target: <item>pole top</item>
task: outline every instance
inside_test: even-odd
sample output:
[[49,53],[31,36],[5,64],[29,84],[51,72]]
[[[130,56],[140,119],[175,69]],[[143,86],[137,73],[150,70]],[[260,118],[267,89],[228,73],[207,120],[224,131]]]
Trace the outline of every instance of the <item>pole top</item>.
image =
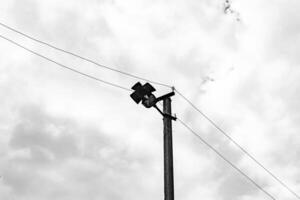
[[157,90],[149,83],[145,83],[143,86],[140,82],[138,82],[131,88],[135,91],[130,95],[133,100],[138,104],[141,102],[147,108],[155,107],[164,117],[168,117],[172,119],[172,120],[176,120],[177,118],[169,114],[167,114],[163,112],[156,106],[157,102],[168,99],[173,96],[175,95],[175,88],[176,87],[172,86],[172,92],[170,92],[166,94],[159,97],[155,97],[154,93],[153,95],[152,93]]

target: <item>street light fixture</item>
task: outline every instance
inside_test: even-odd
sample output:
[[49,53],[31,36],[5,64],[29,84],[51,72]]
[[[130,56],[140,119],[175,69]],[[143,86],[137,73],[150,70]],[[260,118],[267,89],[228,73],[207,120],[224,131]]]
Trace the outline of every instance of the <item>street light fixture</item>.
[[151,93],[157,90],[149,83],[145,83],[143,86],[140,82],[138,82],[130,89],[133,89],[135,91],[130,95],[133,100],[138,104],[141,102],[146,108],[150,108],[153,107],[159,111],[162,115],[171,118],[172,120],[176,120],[176,117],[173,116],[162,112],[157,106],[156,103],[158,103],[158,102],[171,97],[171,96],[175,95],[174,91],[171,92],[159,97],[157,97]]

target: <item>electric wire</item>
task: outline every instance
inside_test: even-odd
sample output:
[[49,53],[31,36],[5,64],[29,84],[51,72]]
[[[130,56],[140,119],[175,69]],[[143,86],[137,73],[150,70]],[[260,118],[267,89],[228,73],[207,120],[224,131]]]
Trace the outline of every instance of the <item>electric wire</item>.
[[75,53],[65,50],[47,42],[40,40],[35,37],[29,35],[3,23],[0,22],[0,26],[1,26],[12,31],[21,35],[29,39],[39,43],[47,46],[56,50],[70,55],[76,57],[85,61],[93,64],[99,67],[103,68],[122,74],[127,76],[133,78],[141,80],[165,87],[172,88],[172,86],[170,85],[159,82],[144,78],[140,76],[135,75],[131,73],[126,72],[101,64],[86,57],[84,57]]
[[94,80],[111,86],[124,90],[129,91],[133,91],[130,89],[117,84],[109,82],[87,74],[74,69],[58,62],[34,51],[12,40],[2,35],[0,35],[0,39],[1,38],[23,49],[35,55],[40,57],[57,65],[68,70]]
[[[99,82],[110,85],[111,86],[128,91],[131,91],[131,89],[126,88],[122,86],[106,81],[84,73],[69,67],[56,61],[36,52],[12,40],[0,34],[0,38],[1,38],[25,50],[48,61],[73,72],[84,76]],[[227,162],[235,169],[239,172],[250,181],[257,187],[273,199],[276,200],[276,199],[261,187],[252,179],[243,172],[231,162],[227,159],[218,151],[195,132],[181,120],[177,118],[179,122],[183,125],[194,134],[205,144],[209,147],[222,158]]]
[[246,155],[258,165],[265,171],[285,188],[292,194],[297,198],[300,199],[300,196],[295,192],[281,180],[276,176],[269,170],[260,162],[244,148],[228,134],[219,126],[209,117],[202,111],[193,103],[186,97],[180,92],[175,88],[174,87],[174,91],[180,96],[187,102],[188,102],[190,106],[191,106],[199,113],[209,122],[226,137],[231,141],[232,141],[234,145],[235,145]]
[[187,129],[195,136],[200,140],[208,147],[213,151],[220,157],[225,161],[232,167],[236,170],[243,176],[247,179],[260,190],[272,199],[275,200],[276,200],[274,196],[272,195],[257,183],[256,182],[255,180],[250,177],[233,163],[229,160],[221,153],[214,147],[210,144],[203,138],[198,134],[189,126],[179,118],[177,116],[177,120]]
[[[126,72],[110,67],[101,64],[88,58],[84,57],[72,52],[63,49],[38,39],[13,28],[12,27],[0,22],[0,26],[1,26],[19,34],[27,38],[54,49],[59,51],[73,56],[93,64],[99,67],[101,67],[133,78],[149,82],[158,85],[170,88],[172,89],[188,103],[207,120],[218,130],[231,141],[243,152],[251,159],[263,169],[278,182],[291,193],[300,200],[300,196],[282,181],[277,177],[260,162],[245,149],[232,138],[210,118],[194,104],[180,92],[177,89],[170,85],[155,81],[150,80],[130,73]],[[63,67],[72,71],[88,77],[96,80],[103,83],[129,91],[131,91],[130,89],[113,83],[108,82],[89,75],[83,73],[68,67],[31,50],[7,38],[0,36],[4,39],[9,41],[22,48],[47,60]]]

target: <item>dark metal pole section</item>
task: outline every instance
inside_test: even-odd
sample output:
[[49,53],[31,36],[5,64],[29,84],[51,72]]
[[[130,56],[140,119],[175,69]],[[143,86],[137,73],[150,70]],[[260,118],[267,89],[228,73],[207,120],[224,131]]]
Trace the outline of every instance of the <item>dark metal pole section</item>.
[[164,127],[164,186],[165,200],[174,200],[174,187],[173,168],[173,154],[172,133],[172,119],[170,116],[172,115],[171,108],[171,99],[166,97],[163,101],[163,112],[168,115],[164,115],[163,119]]
[[[159,111],[159,113],[163,115],[164,131],[164,189],[164,200],[174,200],[174,188],[173,165],[173,154],[172,133],[172,120],[176,120],[176,116],[172,116],[171,107],[171,99],[170,97],[175,95],[173,87],[172,89],[173,91],[157,98],[151,93],[155,91],[155,89],[151,84],[147,83],[143,85],[138,81],[131,89],[135,90],[131,93],[130,97],[138,104],[141,102],[147,108],[153,107]],[[163,100],[163,112],[155,104]]]

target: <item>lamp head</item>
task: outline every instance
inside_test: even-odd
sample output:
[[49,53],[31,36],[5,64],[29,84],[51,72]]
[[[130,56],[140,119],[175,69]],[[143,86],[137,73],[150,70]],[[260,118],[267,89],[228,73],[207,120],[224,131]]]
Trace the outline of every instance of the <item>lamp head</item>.
[[130,96],[137,104],[141,102],[142,100],[142,104],[147,108],[149,108],[155,105],[156,101],[156,97],[151,93],[157,90],[155,90],[155,89],[151,84],[147,83],[143,85],[139,82],[137,82],[132,88],[134,91]]

